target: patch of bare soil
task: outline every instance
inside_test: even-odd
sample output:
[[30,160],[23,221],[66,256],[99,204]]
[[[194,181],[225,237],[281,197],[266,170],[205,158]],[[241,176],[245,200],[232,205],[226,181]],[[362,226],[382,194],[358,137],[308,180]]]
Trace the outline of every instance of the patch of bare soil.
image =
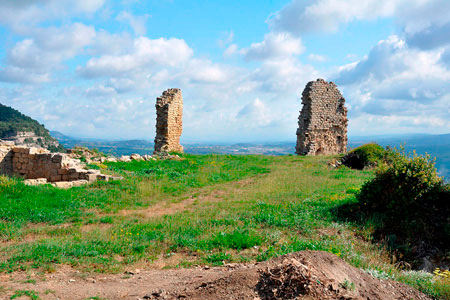
[[369,300],[376,299],[384,300],[407,299],[432,299],[404,284],[388,280],[379,280],[348,264],[333,254],[317,251],[302,251],[277,258],[267,262],[244,265],[230,265],[226,267],[164,270],[132,271],[125,274],[88,277],[78,274],[72,270],[61,270],[34,284],[22,284],[17,278],[13,280],[6,275],[0,277],[8,292],[12,294],[15,289],[30,289],[40,292],[41,299],[88,299],[95,297],[103,299],[184,299],[203,300],[230,299],[270,300],[309,299]]

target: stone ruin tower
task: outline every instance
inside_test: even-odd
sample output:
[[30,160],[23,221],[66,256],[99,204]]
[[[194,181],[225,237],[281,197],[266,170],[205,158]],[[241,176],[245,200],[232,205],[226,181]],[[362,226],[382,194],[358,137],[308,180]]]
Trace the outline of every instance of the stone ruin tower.
[[347,115],[347,110],[345,106],[345,100],[335,84],[329,81],[329,83],[322,79],[317,79],[316,81],[312,81],[307,84],[302,94],[302,101],[303,107],[300,114],[298,123],[296,153],[300,155],[330,155],[334,154],[345,153],[347,149],[347,126],[348,122]]
[[154,153],[183,152],[183,148],[180,144],[180,137],[182,133],[182,125],[183,103],[182,94],[180,89],[169,89],[163,92],[162,96],[157,98],[156,107],[157,118],[156,127],[156,136],[154,142]]

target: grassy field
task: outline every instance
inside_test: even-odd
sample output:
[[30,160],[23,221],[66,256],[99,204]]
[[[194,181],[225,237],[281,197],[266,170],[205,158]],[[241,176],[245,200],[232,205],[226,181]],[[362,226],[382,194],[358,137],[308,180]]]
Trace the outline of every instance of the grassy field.
[[358,171],[345,168],[335,169],[328,167],[329,157],[267,156],[195,155],[183,155],[180,161],[174,160],[124,163],[110,163],[98,166],[108,172],[124,176],[125,180],[114,182],[99,182],[90,186],[61,190],[49,186],[27,187],[18,179],[0,178],[0,272],[27,271],[33,269],[38,272],[51,272],[63,264],[72,266],[83,272],[121,272],[130,268],[168,268],[198,265],[220,265],[230,262],[249,262],[266,260],[286,253],[308,249],[332,252],[352,264],[380,278],[391,278],[405,282],[437,298],[450,299],[449,281],[426,273],[401,270],[401,258],[394,258],[380,245],[372,241],[370,224],[355,224],[337,217],[340,206],[355,202],[355,195],[363,183],[373,175],[371,171]]

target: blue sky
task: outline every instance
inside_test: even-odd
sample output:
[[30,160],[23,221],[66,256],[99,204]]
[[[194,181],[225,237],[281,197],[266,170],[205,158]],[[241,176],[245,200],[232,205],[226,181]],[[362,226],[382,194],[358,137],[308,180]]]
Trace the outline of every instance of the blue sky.
[[350,136],[416,133],[450,133],[450,0],[365,0],[190,1],[172,0],[163,1],[111,0],[17,0],[0,2],[0,102],[21,111],[45,124],[50,129],[74,136],[116,139],[153,139],[155,134],[155,100],[166,88],[177,87],[182,89],[184,98],[184,141],[217,142],[294,141],[298,115],[301,108],[300,94],[308,81],[322,78],[336,82],[347,100]]

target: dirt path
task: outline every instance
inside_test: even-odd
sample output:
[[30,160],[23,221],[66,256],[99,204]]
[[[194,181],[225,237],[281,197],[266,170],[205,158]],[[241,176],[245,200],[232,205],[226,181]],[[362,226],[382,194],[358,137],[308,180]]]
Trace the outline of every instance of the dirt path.
[[316,251],[303,251],[258,264],[232,265],[226,267],[165,270],[156,270],[134,271],[116,275],[98,275],[86,276],[66,267],[52,274],[47,274],[37,283],[24,283],[27,278],[24,273],[21,278],[14,276],[13,282],[8,274],[0,277],[5,292],[0,299],[9,299],[16,290],[32,290],[39,294],[40,299],[65,299],[69,300],[90,299],[192,299],[197,300],[240,299],[261,300],[296,299],[379,299],[383,300],[406,299],[430,299],[414,289],[394,281],[377,279],[349,265],[336,256],[329,253]]
[[179,202],[160,202],[147,208],[141,209],[123,210],[119,211],[118,215],[125,216],[135,215],[147,218],[154,217],[160,217],[166,215],[172,215],[182,211],[195,209],[193,206],[204,203],[213,203],[223,201],[227,195],[255,182],[258,177],[254,177],[238,181],[214,186],[214,190],[209,187],[205,188],[193,193],[185,199]]

